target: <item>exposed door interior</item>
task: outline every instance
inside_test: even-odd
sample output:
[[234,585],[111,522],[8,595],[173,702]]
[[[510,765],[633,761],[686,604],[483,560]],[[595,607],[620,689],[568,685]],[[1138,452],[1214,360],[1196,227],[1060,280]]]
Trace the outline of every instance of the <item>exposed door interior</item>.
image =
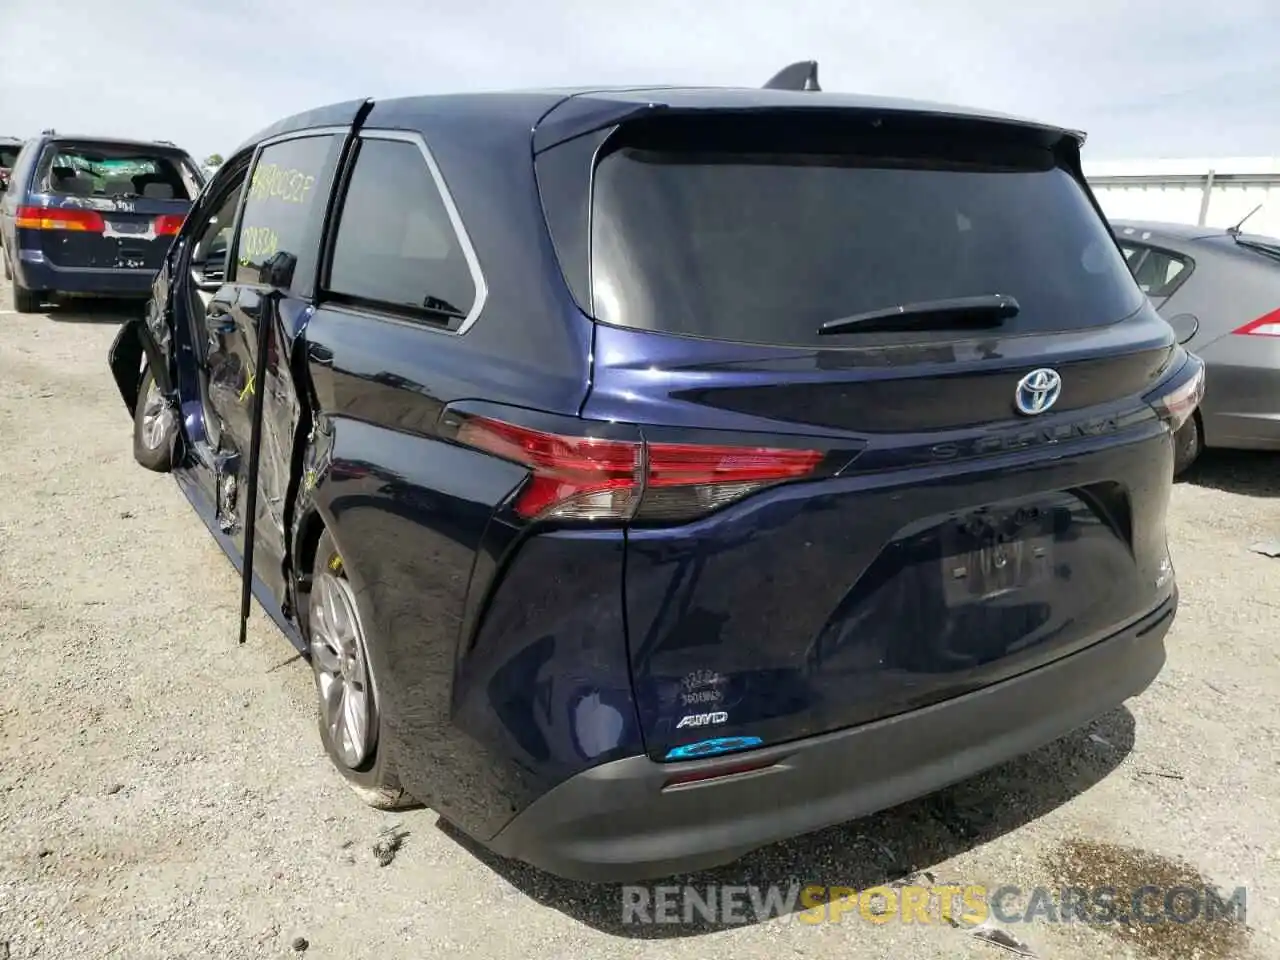
[[221,291],[224,300],[230,292],[226,290],[234,225],[245,182],[245,172],[241,171],[207,220],[200,226],[194,236],[190,253],[186,262],[185,282],[189,294],[181,299],[187,306],[192,341],[196,351],[200,393],[204,413],[205,431],[211,445],[216,448],[220,441],[220,421],[210,406],[207,362],[212,332],[209,328],[210,306]]

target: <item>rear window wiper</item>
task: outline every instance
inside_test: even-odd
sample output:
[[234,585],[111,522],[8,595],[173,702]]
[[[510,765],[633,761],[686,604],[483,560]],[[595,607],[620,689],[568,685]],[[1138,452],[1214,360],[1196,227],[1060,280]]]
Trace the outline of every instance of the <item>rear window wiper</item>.
[[853,332],[864,333],[965,329],[969,328],[982,329],[1000,326],[1003,321],[1017,315],[1021,307],[1013,297],[1001,294],[986,295],[914,302],[875,310],[826,321],[817,330],[818,335],[829,335]]
[[1280,260],[1280,247],[1265,243],[1242,239],[1238,237],[1234,237],[1236,243],[1240,246],[1254,251],[1260,253],[1273,259]]
[[433,296],[429,295],[424,300],[421,308],[426,312],[449,319],[462,319],[467,315],[449,302]]

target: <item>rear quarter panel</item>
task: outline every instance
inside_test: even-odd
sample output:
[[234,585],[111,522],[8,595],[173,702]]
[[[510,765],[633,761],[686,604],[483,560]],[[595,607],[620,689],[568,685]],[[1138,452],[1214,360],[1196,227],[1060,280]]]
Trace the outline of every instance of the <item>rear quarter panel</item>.
[[606,756],[597,742],[579,738],[574,723],[630,707],[621,592],[623,550],[620,532],[597,540],[564,536],[521,540],[493,516],[524,476],[524,469],[454,445],[439,431],[440,414],[450,402],[479,400],[573,416],[581,407],[589,385],[592,326],[573,304],[556,263],[534,185],[529,129],[461,102],[420,116],[411,105],[395,102],[373,108],[364,129],[411,129],[423,133],[467,230],[489,292],[476,324],[459,336],[410,321],[320,302],[305,331],[316,431],[302,464],[304,496],[296,555],[302,562],[318,516],[332,533],[362,599],[395,763],[408,791],[478,838],[491,835],[528,802],[557,781]]
[[1229,348],[1236,339],[1226,340],[1233,330],[1250,321],[1280,307],[1280,262],[1273,267],[1236,256],[1226,256],[1209,248],[1189,251],[1197,260],[1196,271],[1161,308],[1161,314],[1167,318],[1183,313],[1192,313],[1200,323],[1195,335],[1185,346],[1210,363],[1215,346]]
[[[396,768],[409,792],[476,836],[488,837],[540,793],[586,766],[607,759],[626,738],[639,750],[627,669],[622,602],[623,533],[522,537],[494,515],[525,477],[525,468],[452,444],[437,429],[444,405],[473,395],[535,398],[540,380],[522,367],[480,349],[480,341],[320,308],[307,327],[311,377],[315,385],[316,431],[303,464],[305,505],[330,529],[362,601]],[[580,732],[615,722],[616,731],[606,747]],[[296,553],[305,564],[305,542]]]

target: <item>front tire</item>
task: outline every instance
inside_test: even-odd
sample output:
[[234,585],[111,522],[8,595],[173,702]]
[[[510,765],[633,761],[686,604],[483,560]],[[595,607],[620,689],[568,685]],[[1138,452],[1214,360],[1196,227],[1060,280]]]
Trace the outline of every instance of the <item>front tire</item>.
[[377,681],[368,656],[368,643],[355,594],[331,535],[325,530],[317,547],[306,604],[305,630],[318,699],[320,739],[330,760],[352,790],[366,803],[378,809],[390,810],[414,805],[414,801],[401,787],[385,746],[385,726],[379,700]]

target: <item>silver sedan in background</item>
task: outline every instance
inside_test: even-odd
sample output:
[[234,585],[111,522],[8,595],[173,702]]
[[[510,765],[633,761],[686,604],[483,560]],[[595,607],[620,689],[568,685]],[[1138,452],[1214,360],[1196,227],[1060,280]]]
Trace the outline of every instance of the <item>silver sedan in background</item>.
[[1188,349],[1202,358],[1206,365],[1206,393],[1197,413],[1178,434],[1175,474],[1185,471],[1205,447],[1280,451],[1280,240],[1244,233],[1239,229],[1115,220],[1111,225],[1136,279]]

